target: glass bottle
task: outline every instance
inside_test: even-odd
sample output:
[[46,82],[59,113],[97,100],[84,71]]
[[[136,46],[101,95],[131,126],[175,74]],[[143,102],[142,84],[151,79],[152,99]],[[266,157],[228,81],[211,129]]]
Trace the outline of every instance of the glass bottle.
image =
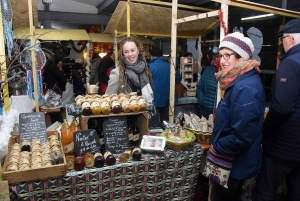
[[104,155],[104,159],[106,163],[106,164],[110,166],[115,164],[116,162],[116,158],[115,157],[111,152],[107,151],[106,151]]
[[140,161],[142,156],[142,152],[140,148],[138,147],[137,147],[133,149],[132,154],[132,160],[135,161]]
[[103,121],[100,119],[98,119],[98,122],[96,128],[97,135],[98,135],[101,147],[100,148],[100,152],[103,154],[105,151],[105,143],[104,138],[103,125],[102,127]]
[[140,136],[140,131],[137,125],[136,124],[136,118],[134,118],[134,123],[132,124],[133,134],[133,146],[137,147],[139,146]]
[[123,163],[127,162],[127,160],[131,157],[132,153],[132,150],[127,150],[119,156],[119,161]]
[[64,119],[64,122],[61,128],[61,139],[64,153],[66,154],[64,155],[73,154],[74,152],[74,147],[73,134],[68,123],[66,119]]
[[133,119],[129,118],[128,119],[128,130],[129,142],[129,146],[132,147],[133,145],[133,130],[132,121],[131,120]]
[[80,126],[75,117],[73,117],[73,119],[70,125],[70,127],[73,134],[75,132],[81,130]]
[[104,159],[102,154],[100,153],[95,153],[94,156],[94,166],[97,168],[102,168],[104,165]]

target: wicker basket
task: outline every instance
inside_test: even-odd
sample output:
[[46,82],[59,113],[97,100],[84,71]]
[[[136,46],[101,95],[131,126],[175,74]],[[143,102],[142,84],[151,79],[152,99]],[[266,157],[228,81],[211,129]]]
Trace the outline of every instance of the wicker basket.
[[[197,137],[193,136],[193,139],[187,142],[180,142],[166,141],[166,147],[173,150],[183,150],[190,146],[195,142],[196,138]],[[161,136],[165,137],[165,131],[164,131]]]
[[194,133],[196,137],[196,141],[199,143],[210,143],[210,141],[212,134],[211,132],[204,132],[197,130],[189,128],[187,128],[184,124],[184,129],[188,130],[193,133]]

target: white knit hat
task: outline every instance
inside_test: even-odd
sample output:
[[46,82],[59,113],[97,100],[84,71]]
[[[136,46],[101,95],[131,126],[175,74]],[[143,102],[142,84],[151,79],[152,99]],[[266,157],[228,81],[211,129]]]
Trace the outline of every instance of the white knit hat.
[[228,48],[232,50],[242,57],[245,60],[251,59],[253,55],[254,50],[254,46],[250,38],[244,36],[242,33],[238,32],[234,32],[225,36],[225,37],[222,41],[219,46],[220,50],[223,47]]

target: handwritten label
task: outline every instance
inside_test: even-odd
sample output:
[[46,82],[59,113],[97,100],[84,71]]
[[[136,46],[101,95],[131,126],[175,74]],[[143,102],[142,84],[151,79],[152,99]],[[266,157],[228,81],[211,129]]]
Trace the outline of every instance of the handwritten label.
[[47,141],[46,128],[45,117],[44,113],[40,112],[36,112],[32,113],[20,113],[19,116],[19,124],[20,142],[24,141],[22,140],[27,140],[31,141],[36,138],[40,139],[42,143],[46,142]]
[[117,154],[122,153],[127,149],[129,148],[129,139],[128,134],[127,121],[126,117],[122,116],[118,116],[120,117],[111,117],[104,121],[103,124],[103,130],[104,134],[105,146],[106,151],[109,151]]
[[83,153],[89,153],[93,154],[99,152],[100,148],[100,144],[98,135],[97,134],[95,129],[91,129],[87,130],[83,130],[74,132],[74,150],[76,154]]

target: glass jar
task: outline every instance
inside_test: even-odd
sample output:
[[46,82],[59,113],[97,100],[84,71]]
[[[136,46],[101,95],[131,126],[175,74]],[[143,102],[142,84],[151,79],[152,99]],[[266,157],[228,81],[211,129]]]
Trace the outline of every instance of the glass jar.
[[84,170],[85,164],[84,156],[77,156],[76,158],[75,156],[74,163],[74,167],[75,171],[80,171]]
[[92,154],[85,154],[85,166],[86,168],[90,168],[94,167],[94,155]]

